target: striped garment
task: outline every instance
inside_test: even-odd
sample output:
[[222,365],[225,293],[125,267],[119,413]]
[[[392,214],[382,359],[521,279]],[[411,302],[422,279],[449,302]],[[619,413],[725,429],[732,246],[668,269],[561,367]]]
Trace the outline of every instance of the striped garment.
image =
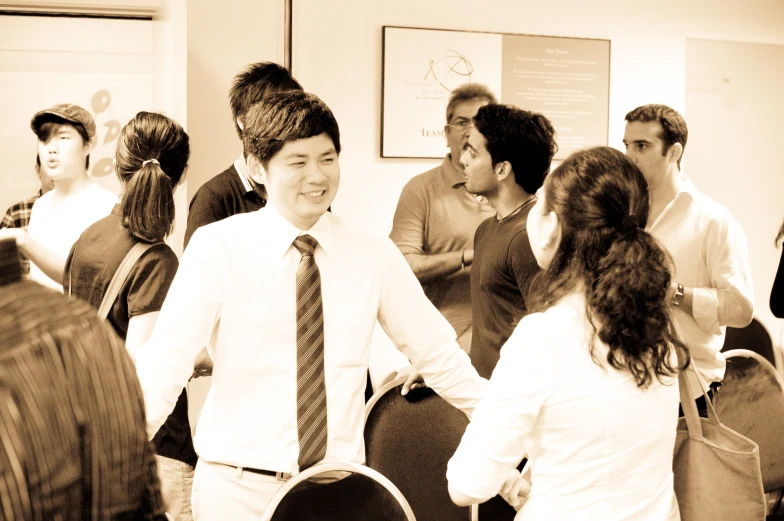
[[[34,196],[10,206],[0,222],[0,229],[5,228],[17,228],[27,230],[29,224],[33,206],[36,200],[41,197],[42,191],[39,190],[39,193]],[[22,266],[23,274],[26,277],[29,273],[29,259],[20,252],[20,262]]]
[[93,308],[79,300],[71,299],[30,281],[19,281],[0,287],[0,520],[165,520],[152,446],[147,440],[142,396],[133,365],[122,343],[109,326],[98,319]]

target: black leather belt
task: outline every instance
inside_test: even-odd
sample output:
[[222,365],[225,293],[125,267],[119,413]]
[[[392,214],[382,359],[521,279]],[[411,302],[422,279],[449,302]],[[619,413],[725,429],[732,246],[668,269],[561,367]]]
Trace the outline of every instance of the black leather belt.
[[286,481],[291,477],[291,473],[278,472],[269,470],[261,469],[246,467],[234,467],[242,472],[246,472],[273,477],[280,481]]

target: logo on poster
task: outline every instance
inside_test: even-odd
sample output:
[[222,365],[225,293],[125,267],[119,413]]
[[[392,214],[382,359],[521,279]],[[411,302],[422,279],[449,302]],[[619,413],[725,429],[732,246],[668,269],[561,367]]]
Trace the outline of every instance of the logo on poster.
[[446,91],[450,92],[455,88],[463,84],[471,82],[471,76],[473,72],[473,66],[469,60],[461,53],[453,49],[444,49],[444,55],[437,59],[429,58],[429,66],[424,78],[426,80],[430,79]]

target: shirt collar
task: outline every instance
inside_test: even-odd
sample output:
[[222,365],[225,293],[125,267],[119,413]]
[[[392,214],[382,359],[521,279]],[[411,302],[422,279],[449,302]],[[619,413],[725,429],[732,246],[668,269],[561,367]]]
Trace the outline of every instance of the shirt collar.
[[308,234],[314,238],[327,255],[331,257],[333,252],[333,225],[327,212],[321,216],[317,222],[308,230],[301,230],[284,218],[271,202],[264,208],[258,211],[266,221],[264,228],[271,251],[275,257],[282,259],[293,245],[293,241],[300,235]]
[[249,173],[246,161],[243,155],[241,155],[234,161],[234,166],[238,173],[240,179],[246,192],[250,192],[254,191],[254,190],[249,178]]
[[679,200],[686,196],[690,197],[692,201],[696,200],[696,197],[699,192],[688,177],[683,177],[680,189],[673,199],[668,203],[653,223],[646,227],[646,230],[650,231],[657,227],[657,226],[673,209]]
[[446,177],[449,184],[454,188],[465,185],[466,181],[465,174],[462,172],[457,170],[452,163],[451,158],[451,153],[447,154],[441,166],[442,171]]

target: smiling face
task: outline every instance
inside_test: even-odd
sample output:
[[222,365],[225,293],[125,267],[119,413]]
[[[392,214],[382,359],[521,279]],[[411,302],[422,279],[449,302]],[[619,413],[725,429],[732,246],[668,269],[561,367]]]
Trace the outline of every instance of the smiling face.
[[271,158],[265,168],[251,155],[249,159],[250,170],[259,170],[268,194],[269,201],[282,216],[301,230],[306,231],[325,213],[333,201],[339,187],[340,173],[338,162],[338,155],[332,140],[325,132],[316,136],[288,142]]
[[77,175],[84,175],[86,171],[86,158],[90,151],[89,145],[84,142],[82,137],[74,126],[67,124],[57,124],[50,132],[46,141],[38,140],[38,152],[41,162],[41,171],[43,175],[47,176],[53,181],[71,178]]

